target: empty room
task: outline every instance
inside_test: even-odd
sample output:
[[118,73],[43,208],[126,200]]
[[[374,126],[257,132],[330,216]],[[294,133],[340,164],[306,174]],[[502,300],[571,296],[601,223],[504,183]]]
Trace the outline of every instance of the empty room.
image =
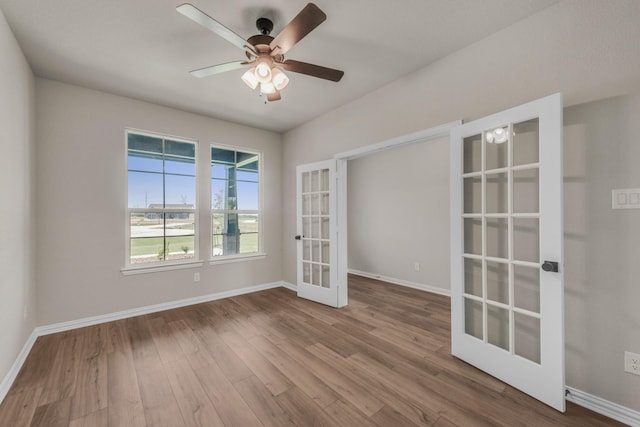
[[553,426],[640,426],[640,271],[639,254],[640,210],[640,3],[636,0],[337,1],[229,0],[192,1],[0,0],[0,427],[8,426]]

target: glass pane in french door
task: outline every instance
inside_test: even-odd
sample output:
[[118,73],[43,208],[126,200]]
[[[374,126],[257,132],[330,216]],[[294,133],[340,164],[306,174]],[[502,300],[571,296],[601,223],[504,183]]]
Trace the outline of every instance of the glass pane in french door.
[[329,169],[312,170],[302,173],[302,211],[303,233],[302,238],[303,250],[302,254],[303,270],[303,281],[307,284],[326,288],[330,287],[330,277],[329,242],[330,233],[329,208]]
[[463,150],[464,166],[463,170],[464,296],[465,333],[512,354],[540,364],[540,336],[539,211],[539,120],[534,119],[519,123],[508,123],[464,139]]

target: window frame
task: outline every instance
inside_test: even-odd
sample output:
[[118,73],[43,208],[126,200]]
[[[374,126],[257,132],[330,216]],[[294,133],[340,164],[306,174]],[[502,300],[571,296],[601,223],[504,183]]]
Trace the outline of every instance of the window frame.
[[[264,250],[264,229],[263,225],[264,211],[263,166],[264,160],[264,156],[262,151],[244,147],[224,144],[212,143],[209,145],[208,158],[208,168],[209,166],[208,179],[209,207],[208,206],[210,246],[207,250],[209,255],[209,265],[221,264],[244,261],[254,259],[262,259],[266,258],[266,254]],[[211,153],[213,148],[258,155],[258,209],[254,210],[238,209],[232,210],[212,208],[212,182],[213,178],[211,169],[212,165]],[[213,218],[214,213],[236,213],[241,214],[245,213],[250,214],[257,213],[258,219],[258,248],[256,252],[213,256],[214,223]]]
[[[198,148],[199,144],[197,140],[190,138],[131,128],[125,128],[125,136],[124,140],[125,148],[124,152],[125,160],[125,245],[125,267],[120,270],[125,275],[167,270],[196,267],[204,264],[200,259],[199,240],[199,186]],[[129,138],[130,134],[145,136],[185,143],[194,144],[194,198],[193,208],[129,208]],[[173,260],[159,260],[151,262],[137,263],[131,263],[131,213],[184,213],[194,214],[194,254],[192,258]],[[167,173],[162,171],[163,176]]]

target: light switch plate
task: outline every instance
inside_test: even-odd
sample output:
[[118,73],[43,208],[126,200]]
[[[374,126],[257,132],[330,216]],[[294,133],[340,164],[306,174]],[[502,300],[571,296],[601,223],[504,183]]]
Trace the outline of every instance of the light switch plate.
[[612,209],[640,209],[640,189],[616,189],[612,190]]

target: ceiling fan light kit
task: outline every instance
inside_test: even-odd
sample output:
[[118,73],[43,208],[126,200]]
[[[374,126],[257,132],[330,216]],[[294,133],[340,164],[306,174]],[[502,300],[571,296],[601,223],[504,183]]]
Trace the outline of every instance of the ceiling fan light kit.
[[246,67],[251,67],[240,77],[245,84],[253,90],[260,86],[260,92],[267,95],[267,99],[271,102],[281,99],[280,90],[284,89],[289,83],[289,78],[282,69],[289,71],[336,82],[340,81],[345,72],[303,62],[284,59],[284,55],[297,43],[326,19],[326,15],[313,3],[307,4],[297,16],[274,38],[270,34],[273,28],[273,22],[266,18],[260,18],[255,22],[260,33],[245,40],[234,32],[189,3],[185,3],[177,7],[177,11],[202,26],[210,30],[236,46],[242,49],[249,60],[245,60],[216,65],[191,71],[192,75],[196,77],[204,77]]

